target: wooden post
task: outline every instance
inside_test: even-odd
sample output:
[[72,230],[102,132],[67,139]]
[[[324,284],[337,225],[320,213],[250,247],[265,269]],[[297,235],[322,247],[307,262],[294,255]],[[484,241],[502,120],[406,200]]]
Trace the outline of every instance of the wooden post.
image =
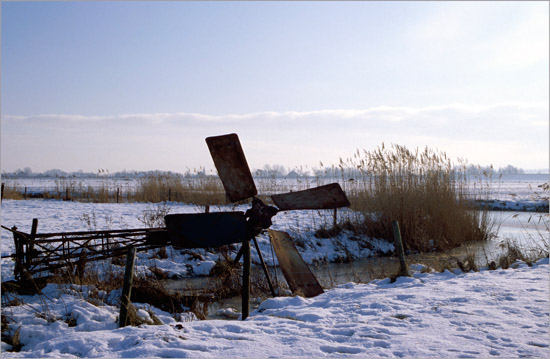
[[5,184],[3,183],[1,183],[1,189],[0,202],[3,201],[4,193]]
[[410,276],[405,259],[404,249],[398,221],[393,221],[392,224],[395,244],[397,253],[399,257],[400,263],[400,275],[403,276]]
[[24,199],[26,199],[27,195],[27,187],[25,187],[24,192]]
[[250,280],[251,264],[250,243],[248,239],[242,242],[243,254],[243,278],[242,301],[242,320],[244,320],[248,317],[249,313],[250,289]]
[[126,265],[124,281],[121,299],[120,313],[119,318],[119,326],[122,327],[126,326],[127,322],[128,308],[130,301],[131,290],[133,277],[136,249],[135,247],[130,247],[128,250]]
[[210,213],[210,206],[209,205],[205,205],[205,213]]
[[333,217],[333,227],[336,228],[337,226],[337,208],[334,208]]
[[87,256],[87,246],[84,246],[81,251],[79,259],[77,260],[74,275],[81,280],[83,279],[85,271]]
[[119,203],[119,192],[120,190],[117,186],[116,197],[116,203]]
[[69,193],[69,189],[67,186],[66,191],[65,200],[68,201],[70,200]]
[[[14,272],[14,276],[17,280],[21,278],[21,266],[22,266],[21,262],[22,256],[20,244],[20,239],[18,234],[14,232],[13,231],[13,236],[15,251],[15,259]],[[18,227],[14,226],[13,225],[12,230],[16,231]]]
[[25,265],[27,270],[31,270],[30,269],[32,262],[32,255],[34,248],[34,244],[32,243],[34,240],[36,236],[37,233],[38,219],[33,217],[31,231],[29,241],[27,245],[26,252],[26,265]]

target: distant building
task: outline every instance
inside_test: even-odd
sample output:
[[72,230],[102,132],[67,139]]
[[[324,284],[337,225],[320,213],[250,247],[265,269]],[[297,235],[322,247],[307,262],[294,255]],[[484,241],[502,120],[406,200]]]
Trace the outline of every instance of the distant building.
[[295,171],[293,170],[287,174],[286,178],[289,178],[294,179],[302,177]]

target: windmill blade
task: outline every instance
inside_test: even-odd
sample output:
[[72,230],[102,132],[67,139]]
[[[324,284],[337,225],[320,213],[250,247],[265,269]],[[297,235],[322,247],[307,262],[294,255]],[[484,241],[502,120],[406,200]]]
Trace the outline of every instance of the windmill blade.
[[208,146],[216,168],[225,190],[230,201],[234,202],[255,196],[257,192],[251,173],[237,134],[229,134],[227,135],[208,137],[206,140]]
[[330,184],[321,186],[310,189],[282,194],[272,195],[271,197],[279,210],[318,209],[330,209],[350,206],[350,203],[342,189],[338,183],[332,183]]
[[293,293],[300,293],[307,297],[314,297],[324,292],[319,283],[297,250],[291,238],[288,233],[269,229],[268,232],[281,269],[286,280]]
[[243,212],[234,212],[199,213],[193,214],[174,214],[165,216],[166,227],[168,232],[168,236],[173,246],[180,248],[205,248],[218,247],[229,244],[241,242],[249,238],[246,219]]

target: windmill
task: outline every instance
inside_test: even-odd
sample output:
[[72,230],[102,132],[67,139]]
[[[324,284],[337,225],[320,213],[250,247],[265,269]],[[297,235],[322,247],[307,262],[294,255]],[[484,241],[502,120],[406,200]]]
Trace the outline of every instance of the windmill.
[[272,217],[281,211],[315,209],[331,209],[350,206],[349,202],[339,183],[333,183],[305,190],[273,195],[270,196],[275,206],[268,205],[256,197],[258,193],[237,134],[229,134],[205,138],[205,139],[227,196],[230,203],[252,198],[252,207],[245,212],[235,211],[193,214],[175,214],[164,216],[169,239],[173,246],[184,248],[201,248],[216,247],[241,242],[242,246],[234,261],[239,261],[243,255],[243,320],[248,316],[248,310],[250,267],[250,240],[254,244],[273,295],[275,295],[256,237],[263,231],[267,229],[286,280],[293,291],[300,289],[305,296],[313,296],[322,293],[322,289],[294,246],[288,233],[268,229],[272,224]]

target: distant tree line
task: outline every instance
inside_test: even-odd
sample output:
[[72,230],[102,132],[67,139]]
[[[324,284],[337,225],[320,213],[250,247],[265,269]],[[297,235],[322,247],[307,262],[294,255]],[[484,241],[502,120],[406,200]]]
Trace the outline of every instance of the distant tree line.
[[[148,171],[126,171],[110,172],[105,169],[100,169],[96,172],[85,172],[81,170],[73,172],[68,172],[58,169],[52,169],[41,172],[33,172],[30,166],[10,172],[2,171],[2,177],[9,178],[103,178],[126,179],[134,179],[145,178],[151,176],[162,176],[188,178],[199,178],[216,175],[215,171],[207,175],[205,168],[201,167],[192,171],[188,169],[183,173],[156,170]],[[297,178],[304,177],[337,178],[343,175],[347,178],[359,177],[362,173],[354,168],[335,166],[320,169],[303,167],[289,168],[277,164],[273,165],[266,164],[260,169],[252,169],[253,177],[262,178]],[[527,170],[510,165],[496,169],[492,166],[482,166],[470,165],[465,168],[461,167],[455,169],[463,171],[472,176],[489,175],[496,176],[501,175],[516,175],[528,173],[548,173],[548,169],[525,171]]]
[[14,177],[21,178],[103,178],[126,179],[144,178],[150,176],[156,176],[163,175],[171,177],[202,177],[206,176],[205,170],[196,171],[192,173],[188,171],[184,174],[171,171],[162,171],[158,170],[146,171],[126,171],[110,172],[104,169],[100,169],[96,172],[85,172],[81,170],[73,172],[68,172],[58,169],[52,169],[41,172],[33,172],[28,166],[23,169],[18,169],[12,172],[2,171],[2,177],[10,178]]

